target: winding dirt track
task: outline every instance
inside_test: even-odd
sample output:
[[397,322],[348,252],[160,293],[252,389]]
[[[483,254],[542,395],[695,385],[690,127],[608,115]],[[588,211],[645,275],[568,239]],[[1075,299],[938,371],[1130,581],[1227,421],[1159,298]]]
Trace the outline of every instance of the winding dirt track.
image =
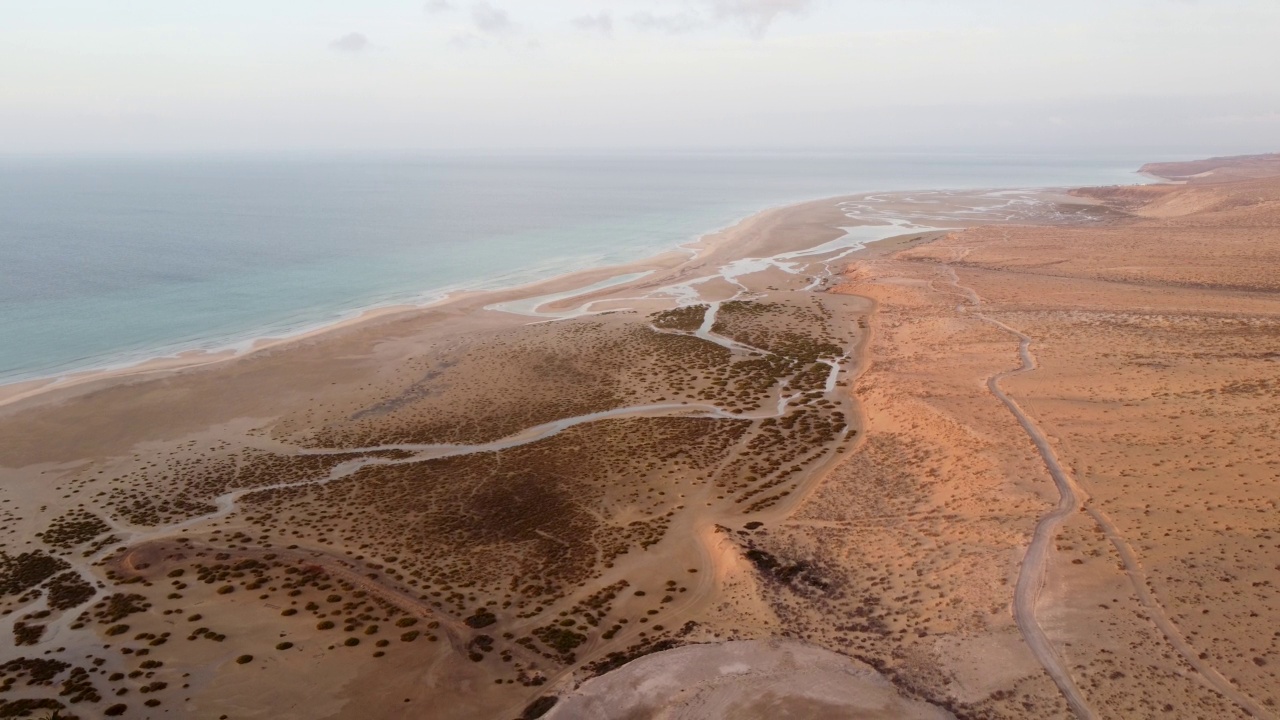
[[[1047,562],[1058,528],[1065,519],[1082,508],[1086,496],[1064,470],[1044,434],[1013,399],[1002,390],[999,383],[1005,378],[1036,370],[1035,358],[1030,352],[1031,337],[980,313],[973,315],[1019,338],[1020,368],[992,375],[986,383],[990,392],[1006,406],[1035,445],[1060,494],[1056,507],[1037,522],[1032,538],[1022,561],[1014,594],[1013,607],[1014,619],[1030,650],[1057,685],[1076,716],[1086,720],[1099,718],[1080,691],[1061,657],[1046,636],[1036,617],[1036,604],[1045,579]],[[971,289],[963,288],[975,301],[978,297]],[[960,288],[957,278],[952,281]]]
[[1015,401],[1000,388],[999,383],[1004,378],[1032,371],[1037,367],[1029,350],[1031,338],[981,314],[976,316],[1019,337],[1021,366],[1017,369],[1000,373],[989,378],[987,384],[991,393],[1007,407],[1036,446],[1061,496],[1054,510],[1039,520],[1022,562],[1014,595],[1013,610],[1014,618],[1030,649],[1056,683],[1075,714],[1081,718],[1096,718],[1097,714],[1090,708],[1059,655],[1044,633],[1035,616],[1036,603],[1044,582],[1048,557],[1059,525],[1072,514],[1080,510],[1083,504],[1083,492],[1063,470],[1046,437]]
[[1150,619],[1164,635],[1166,639],[1200,675],[1201,681],[1224,696],[1253,717],[1274,720],[1277,716],[1258,702],[1240,691],[1214,667],[1200,658],[1199,654],[1186,640],[1177,627],[1168,617],[1163,607],[1151,592],[1147,584],[1145,571],[1127,542],[1106,514],[1095,508],[1086,506],[1085,510],[1101,527],[1105,535],[1117,550],[1140,603],[1144,606]]
[[[956,307],[957,312],[971,315],[1018,338],[1020,363],[1018,368],[993,375],[986,380],[989,391],[1006,406],[1035,445],[1060,494],[1059,501],[1053,510],[1038,521],[1020,567],[1012,608],[1015,622],[1030,650],[1059,688],[1075,715],[1080,718],[1095,720],[1098,716],[1084,698],[1061,657],[1048,639],[1038,621],[1035,613],[1038,596],[1043,586],[1050,549],[1058,527],[1065,519],[1082,508],[1086,495],[1063,469],[1044,434],[1013,399],[1000,388],[1000,381],[1005,378],[1034,371],[1037,365],[1030,351],[1031,337],[979,312],[982,302],[975,290],[961,284],[953,266],[942,263],[949,276],[949,282],[968,303]],[[956,260],[963,258],[969,250],[961,248]]]
[[[1082,718],[1097,718],[1096,714],[1084,699],[1060,656],[1046,637],[1035,616],[1035,605],[1044,580],[1049,551],[1058,526],[1072,513],[1082,510],[1095,520],[1119,554],[1126,574],[1149,618],[1169,643],[1199,675],[1201,681],[1253,717],[1275,720],[1276,716],[1252,698],[1242,693],[1215,668],[1202,659],[1177,628],[1148,587],[1145,572],[1131,547],[1106,514],[1088,504],[1089,496],[1064,469],[1041,429],[998,385],[1002,379],[1036,370],[1036,361],[1029,348],[1032,340],[1029,336],[979,312],[973,312],[973,316],[1019,338],[1020,368],[992,375],[987,382],[988,390],[1007,407],[1036,446],[1060,494],[1059,502],[1053,511],[1039,520],[1022,563],[1014,597],[1013,610],[1015,620],[1030,649],[1058,686],[1075,714]],[[973,289],[962,285],[953,267],[945,264],[952,285],[969,303],[956,308],[962,313],[981,307],[981,299]]]

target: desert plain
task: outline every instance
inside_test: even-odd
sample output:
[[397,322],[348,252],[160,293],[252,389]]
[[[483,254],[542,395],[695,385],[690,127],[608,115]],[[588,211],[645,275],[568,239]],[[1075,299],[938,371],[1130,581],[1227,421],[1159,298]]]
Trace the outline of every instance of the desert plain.
[[1106,188],[883,193],[822,200],[766,211],[678,253],[499,293],[467,294],[430,308],[401,310],[195,366],[172,364],[10,391],[0,414],[0,717],[417,718],[1068,718],[1278,718],[1280,709],[1280,157],[1254,156],[1146,166],[1159,184]]

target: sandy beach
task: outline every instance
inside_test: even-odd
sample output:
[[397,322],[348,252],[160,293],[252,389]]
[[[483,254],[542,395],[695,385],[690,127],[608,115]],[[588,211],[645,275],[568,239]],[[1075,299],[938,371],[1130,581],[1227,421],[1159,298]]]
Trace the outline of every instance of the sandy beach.
[[[425,308],[391,307],[302,336],[258,343],[246,354],[182,357],[128,369],[6,388],[0,400],[0,512],[5,584],[0,599],[3,676],[17,683],[0,701],[57,702],[82,717],[127,716],[326,717],[567,717],[657,710],[692,718],[705,701],[726,717],[768,716],[769,702],[801,717],[1104,717],[1157,715],[1168,702],[1206,717],[1275,717],[1275,549],[1267,521],[1274,511],[1274,377],[1280,162],[1255,159],[1144,169],[1182,183],[1124,188],[877,193],[820,200],[764,211],[680,251],[502,291],[460,294]],[[664,678],[663,654],[697,652],[736,670],[699,678],[697,691],[619,697],[611,687]],[[807,671],[825,684],[802,698],[788,689]]]

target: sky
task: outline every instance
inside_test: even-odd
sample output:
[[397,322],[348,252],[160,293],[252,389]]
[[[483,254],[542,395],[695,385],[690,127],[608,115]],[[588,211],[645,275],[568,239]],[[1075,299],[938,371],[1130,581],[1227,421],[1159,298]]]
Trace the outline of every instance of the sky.
[[39,0],[0,0],[0,154],[114,154],[413,151],[462,152],[662,150],[822,151],[835,149],[992,148],[1015,150],[1159,149],[1195,153],[1280,151],[1280,0],[332,0]]

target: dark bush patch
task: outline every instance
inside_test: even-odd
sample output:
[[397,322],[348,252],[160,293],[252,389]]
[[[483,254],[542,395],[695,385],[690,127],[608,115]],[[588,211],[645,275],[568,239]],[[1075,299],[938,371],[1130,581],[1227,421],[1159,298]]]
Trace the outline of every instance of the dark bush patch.
[[40,550],[13,555],[0,551],[0,595],[16,595],[35,587],[59,572],[70,569],[70,565],[61,559],[47,554]]
[[477,629],[489,626],[497,622],[497,617],[486,608],[482,608],[471,616],[466,618],[464,622],[470,627]]
[[95,594],[94,588],[77,573],[72,571],[55,576],[47,585],[49,606],[54,609],[65,610],[82,604],[92,598]]
[[520,716],[520,720],[535,720],[542,717],[554,707],[558,701],[558,697],[548,695],[536,699],[525,708]]

